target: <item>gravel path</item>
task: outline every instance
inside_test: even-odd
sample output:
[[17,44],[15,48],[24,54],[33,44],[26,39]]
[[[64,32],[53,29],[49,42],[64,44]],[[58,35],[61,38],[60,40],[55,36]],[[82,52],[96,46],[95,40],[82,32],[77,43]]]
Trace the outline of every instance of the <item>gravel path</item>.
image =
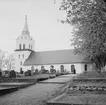
[[[64,84],[38,84],[37,82],[37,84],[30,86],[26,88],[21,89],[15,92],[5,95],[0,97],[0,105],[46,105],[46,101],[54,97],[56,92],[57,94],[58,92],[60,89],[60,88],[64,86]],[[64,81],[68,81],[70,78],[71,77],[66,77],[69,79],[63,78],[65,79],[61,78],[63,82]],[[60,82],[60,79],[58,79],[54,78],[54,81],[59,80]],[[49,79],[52,80],[53,82],[53,79]]]
[[0,99],[0,105],[45,105],[46,101],[52,97],[52,95],[63,85],[57,84],[36,84],[27,88],[21,89],[20,90],[7,95],[1,96]]

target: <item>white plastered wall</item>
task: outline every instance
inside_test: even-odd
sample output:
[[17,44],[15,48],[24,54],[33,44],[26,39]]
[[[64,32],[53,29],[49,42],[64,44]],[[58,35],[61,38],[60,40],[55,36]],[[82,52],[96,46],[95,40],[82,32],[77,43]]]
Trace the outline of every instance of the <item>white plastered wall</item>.
[[[16,51],[15,54],[15,71],[18,71],[19,73],[21,66],[22,68],[22,70],[25,71],[32,68],[30,67],[32,66],[24,66],[20,64],[21,60],[23,65],[24,63],[24,62],[29,56],[31,52],[32,51]],[[23,59],[23,55],[24,53],[24,57]],[[20,54],[20,59],[19,57]]]
[[[21,45],[21,49],[23,49],[23,44],[25,44],[25,49],[29,49],[34,50],[34,40],[30,37],[32,36],[25,35],[21,35],[21,36],[17,38],[16,43],[16,49],[19,49],[20,43]],[[30,44],[32,47],[32,49],[30,48],[29,47]]]
[[[84,71],[84,68],[85,64],[81,63],[76,63],[74,64],[54,64],[53,65],[55,69],[60,71],[60,66],[63,65],[64,65],[64,69],[67,69],[65,70],[71,72],[71,65],[75,65],[76,73],[80,73]],[[43,65],[45,69],[50,70],[50,66],[53,64],[50,65]],[[36,69],[40,70],[42,65],[37,65],[36,64],[35,69],[38,68]],[[88,70],[91,68],[91,65],[87,64]]]

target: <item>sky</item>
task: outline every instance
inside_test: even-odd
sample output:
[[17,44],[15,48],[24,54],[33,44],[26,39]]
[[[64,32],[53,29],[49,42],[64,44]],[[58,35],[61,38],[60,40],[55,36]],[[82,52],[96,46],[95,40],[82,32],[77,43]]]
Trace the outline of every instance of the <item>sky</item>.
[[59,7],[61,2],[61,0],[57,0],[56,4],[54,4],[54,0],[0,0],[0,49],[1,49],[4,51],[8,51],[9,53],[13,53],[16,48],[16,40],[18,36],[20,36],[24,26],[25,19],[25,15],[27,15],[27,20],[30,33],[30,35],[34,38],[35,42],[35,51],[39,51],[56,50],[65,49],[69,49],[71,48],[70,43],[72,27],[66,24],[63,24],[58,20],[65,19],[66,13],[62,11],[59,11]]

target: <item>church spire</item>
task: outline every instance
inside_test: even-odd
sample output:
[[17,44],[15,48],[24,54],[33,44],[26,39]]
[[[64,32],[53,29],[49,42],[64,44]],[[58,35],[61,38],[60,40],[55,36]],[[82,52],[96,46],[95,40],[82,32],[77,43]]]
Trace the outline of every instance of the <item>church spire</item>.
[[29,31],[27,21],[27,15],[25,15],[25,20],[24,29],[23,27],[22,35],[29,35]]

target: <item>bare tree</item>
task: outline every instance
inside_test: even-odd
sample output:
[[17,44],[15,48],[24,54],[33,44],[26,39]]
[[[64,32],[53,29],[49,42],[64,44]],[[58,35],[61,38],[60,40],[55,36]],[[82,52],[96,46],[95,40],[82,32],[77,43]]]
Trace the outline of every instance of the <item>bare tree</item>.
[[1,72],[4,67],[5,69],[6,61],[5,63],[6,57],[6,52],[3,52],[5,51],[0,50],[0,70]]
[[5,64],[7,70],[14,70],[15,66],[15,59],[13,55],[12,54],[10,55],[6,58],[5,62],[6,66]]

